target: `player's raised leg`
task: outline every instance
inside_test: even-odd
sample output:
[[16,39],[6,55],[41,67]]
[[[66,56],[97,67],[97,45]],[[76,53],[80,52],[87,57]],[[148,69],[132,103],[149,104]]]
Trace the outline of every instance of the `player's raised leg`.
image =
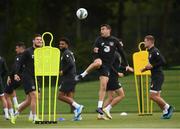
[[78,81],[79,81],[91,72],[96,69],[101,68],[99,67],[103,64],[102,63],[101,59],[97,58],[99,59],[95,59],[93,63],[90,64],[84,72],[80,74],[75,76],[75,80]]

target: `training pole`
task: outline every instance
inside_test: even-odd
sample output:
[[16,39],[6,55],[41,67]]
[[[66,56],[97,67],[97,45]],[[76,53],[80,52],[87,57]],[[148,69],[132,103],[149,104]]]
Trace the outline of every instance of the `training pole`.
[[141,115],[151,115],[153,111],[153,105],[152,101],[149,100],[149,84],[150,86],[149,79],[151,74],[150,70],[148,70],[142,73],[141,70],[142,69],[148,64],[148,54],[147,50],[142,50],[140,46],[144,44],[144,42],[140,42],[138,47],[140,51],[139,52],[135,52],[133,55],[134,73],[135,82],[136,90],[137,101],[138,109],[138,114]]
[[[52,124],[57,123],[56,116],[56,104],[57,98],[58,82],[59,78],[60,60],[60,52],[58,48],[52,47],[53,36],[50,32],[46,32],[42,34],[43,46],[40,48],[36,48],[34,52],[34,57],[35,75],[35,79],[37,100],[37,108],[36,106],[37,117],[41,120],[39,120],[34,123],[39,124]],[[50,36],[50,40],[49,45],[46,46],[44,37],[49,35]],[[55,77],[56,79],[55,86],[53,86],[52,81],[52,77]],[[38,95],[39,97],[38,89],[41,88],[41,97],[39,98]],[[41,78],[42,82],[40,86],[40,84],[38,84],[38,78]],[[48,112],[46,116],[46,114],[45,108],[49,109],[46,111]],[[46,95],[48,95],[47,103],[46,101],[45,101],[47,97]],[[41,116],[39,115],[40,113],[40,108],[41,110]],[[48,80],[48,84],[46,84],[47,82]],[[54,100],[52,100],[53,98],[54,96]],[[49,105],[45,107],[45,105]],[[51,92],[55,91],[54,92],[54,93]],[[42,101],[38,100],[41,99],[41,100]],[[48,116],[48,118],[45,117]],[[53,119],[52,117],[53,114]]]

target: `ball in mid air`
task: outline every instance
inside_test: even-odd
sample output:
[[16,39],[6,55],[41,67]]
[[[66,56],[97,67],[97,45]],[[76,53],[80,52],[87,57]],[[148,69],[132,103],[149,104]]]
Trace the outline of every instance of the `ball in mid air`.
[[80,19],[81,20],[87,18],[88,14],[87,10],[84,8],[79,8],[76,12],[76,14],[79,20]]

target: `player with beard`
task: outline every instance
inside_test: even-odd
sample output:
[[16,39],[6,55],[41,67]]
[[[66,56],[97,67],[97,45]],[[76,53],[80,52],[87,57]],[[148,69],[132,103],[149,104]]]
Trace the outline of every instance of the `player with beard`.
[[35,34],[33,38],[33,46],[29,48],[27,48],[25,52],[22,55],[19,61],[16,65],[16,69],[14,77],[15,80],[17,81],[21,80],[21,79],[18,74],[23,66],[25,67],[22,74],[22,80],[26,96],[26,99],[22,102],[17,111],[15,114],[15,117],[16,119],[19,114],[19,113],[23,111],[26,107],[30,106],[32,112],[33,118],[33,122],[38,120],[38,118],[36,116],[36,106],[37,100],[36,102],[37,97],[36,92],[35,80],[34,67],[34,50],[37,48],[42,47],[42,38],[40,34]]

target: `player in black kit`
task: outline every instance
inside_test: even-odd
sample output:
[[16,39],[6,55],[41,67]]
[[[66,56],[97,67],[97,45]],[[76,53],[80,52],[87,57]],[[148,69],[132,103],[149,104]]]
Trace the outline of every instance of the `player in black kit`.
[[162,66],[165,64],[165,60],[161,53],[160,52],[154,45],[155,40],[153,36],[152,35],[148,35],[144,38],[145,46],[148,50],[149,56],[149,62],[141,71],[143,72],[147,70],[151,70],[151,80],[150,95],[150,99],[157,103],[159,107],[163,110],[163,114],[161,118],[164,119],[170,119],[173,113],[174,108],[166,102],[165,101],[161,96],[161,91],[162,85],[164,81],[164,75],[162,70]]
[[[123,88],[121,84],[118,80],[119,77],[123,77],[124,75],[123,73],[127,71],[125,71],[126,69],[122,65],[121,57],[119,53],[115,52],[115,56],[113,57],[115,57],[114,61],[112,65],[112,69],[110,71],[109,81],[108,82],[106,91],[108,96],[103,105],[103,110],[106,116],[110,119],[112,119],[112,117],[110,113],[111,109],[123,99],[124,99],[125,95]],[[132,72],[133,72],[133,68],[129,67],[129,71]],[[101,117],[99,118],[105,118],[100,115],[97,115]]]
[[121,56],[124,61],[125,66],[127,71],[129,68],[128,62],[125,57],[125,55],[123,49],[123,45],[121,41],[117,38],[113,36],[111,36],[111,29],[110,25],[106,24],[104,24],[100,26],[100,36],[96,39],[93,50],[95,59],[93,63],[91,63],[88,67],[82,74],[78,75],[77,75],[75,79],[78,81],[83,78],[93,70],[96,69],[98,69],[99,73],[100,87],[99,92],[99,96],[98,107],[96,111],[102,115],[103,113],[102,109],[103,103],[104,98],[106,93],[106,88],[109,78],[111,68],[114,61],[114,54],[116,50]]
[[65,102],[73,107],[74,107],[74,116],[73,120],[77,121],[82,119],[81,114],[83,107],[84,106],[79,104],[74,100],[72,95],[74,94],[76,83],[75,79],[76,71],[75,59],[73,54],[69,49],[70,42],[69,41],[67,38],[61,38],[59,43],[59,47],[61,52],[60,72],[61,77],[60,80],[60,85],[59,90],[58,99],[64,102]]
[[3,109],[5,114],[4,115],[5,119],[8,120],[10,119],[9,115],[8,110],[7,102],[4,95],[4,85],[3,81],[5,77],[8,73],[8,70],[6,62],[4,58],[0,56],[0,101],[2,101],[2,103]]
[[[11,96],[13,101],[14,107],[14,109],[17,110],[18,108],[18,103],[15,89],[17,89],[22,83],[23,82],[14,80],[15,68],[16,63],[18,62],[22,55],[22,54],[25,50],[25,46],[23,42],[18,42],[16,45],[15,49],[16,53],[16,55],[14,63],[12,66],[11,70],[8,76],[7,83],[7,84],[4,91],[5,93],[5,95],[8,105],[9,112],[12,117],[14,114],[13,105],[12,107]],[[21,77],[22,75],[21,76],[23,69],[22,67],[20,74],[21,73],[19,76]]]
[[26,95],[26,98],[24,102],[19,106],[18,110],[15,114],[15,117],[16,119],[20,112],[21,112],[27,107],[30,105],[33,117],[33,122],[38,120],[38,118],[36,116],[36,98],[37,100],[36,92],[34,68],[34,50],[37,48],[42,47],[42,38],[40,34],[35,34],[35,36],[33,38],[33,46],[29,48],[27,48],[25,52],[22,55],[19,61],[16,65],[16,69],[14,77],[14,79],[18,81],[21,80],[21,79],[18,74],[23,66],[24,66],[24,69],[22,75],[22,81]]

